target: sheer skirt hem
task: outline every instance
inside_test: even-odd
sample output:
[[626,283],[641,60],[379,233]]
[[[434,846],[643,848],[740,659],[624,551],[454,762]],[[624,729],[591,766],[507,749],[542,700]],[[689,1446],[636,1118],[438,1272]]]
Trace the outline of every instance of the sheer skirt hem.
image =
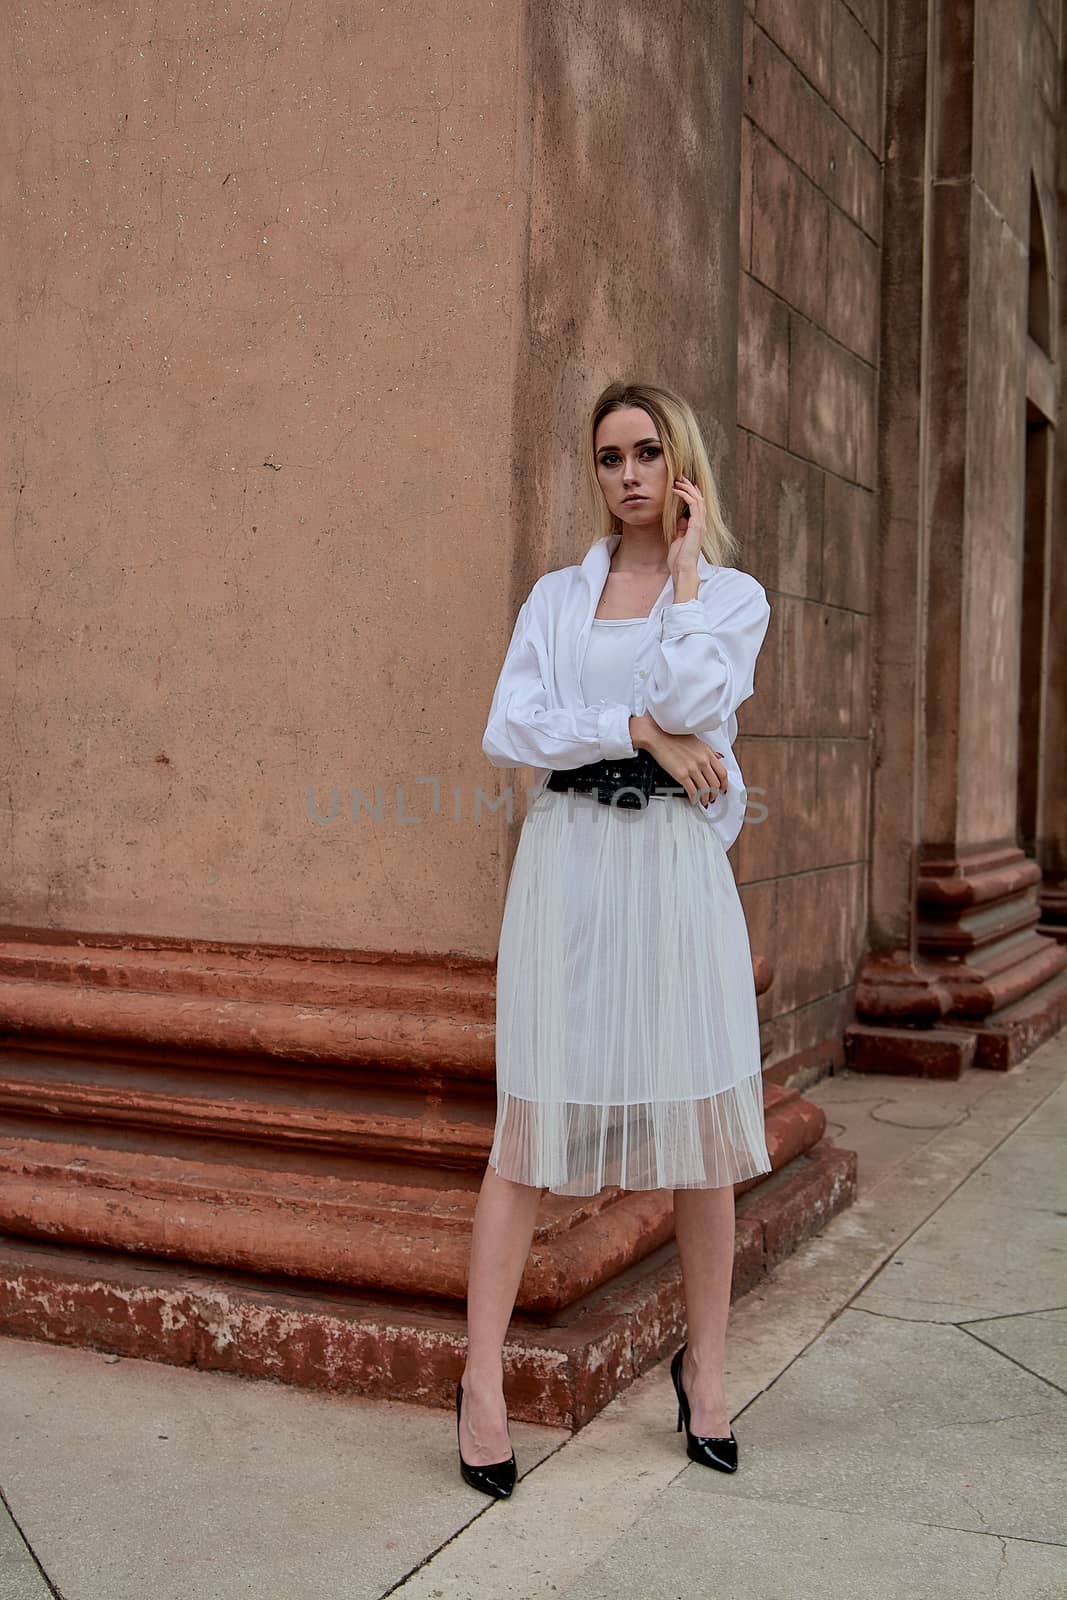
[[608,1187],[634,1190],[725,1187],[772,1171],[765,1139],[761,1074],[755,1073],[722,1091],[701,1099],[663,1100],[608,1105],[527,1100],[498,1088],[497,1120],[488,1163],[501,1177],[563,1195],[593,1195]]

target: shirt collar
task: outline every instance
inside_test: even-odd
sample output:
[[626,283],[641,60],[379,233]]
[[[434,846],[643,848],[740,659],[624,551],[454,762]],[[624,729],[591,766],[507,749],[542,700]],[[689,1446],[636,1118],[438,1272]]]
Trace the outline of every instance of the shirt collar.
[[[622,537],[620,532],[605,535],[595,541],[580,564],[593,596],[595,604],[603,590],[609,570],[612,557]],[[697,557],[698,578],[704,578],[716,570],[701,549]]]

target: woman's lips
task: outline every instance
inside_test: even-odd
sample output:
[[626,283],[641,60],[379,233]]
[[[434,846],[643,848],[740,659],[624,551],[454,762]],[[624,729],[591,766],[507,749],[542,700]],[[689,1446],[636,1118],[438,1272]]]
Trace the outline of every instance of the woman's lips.
[[642,495],[624,497],[623,503],[627,504],[643,502],[648,498]]

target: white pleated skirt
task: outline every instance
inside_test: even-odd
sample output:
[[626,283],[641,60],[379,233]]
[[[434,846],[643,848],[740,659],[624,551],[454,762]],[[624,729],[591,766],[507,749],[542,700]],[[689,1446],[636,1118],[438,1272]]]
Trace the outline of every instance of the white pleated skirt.
[[685,797],[652,798],[645,809],[630,810],[599,803],[595,796],[545,790],[532,802],[523,823],[506,895],[497,960],[496,1039],[497,1116],[489,1164],[504,1178],[564,1195],[593,1195],[603,1189],[712,1188],[733,1184],[772,1169],[765,1140],[757,1006],[747,926],[729,860],[718,834]]

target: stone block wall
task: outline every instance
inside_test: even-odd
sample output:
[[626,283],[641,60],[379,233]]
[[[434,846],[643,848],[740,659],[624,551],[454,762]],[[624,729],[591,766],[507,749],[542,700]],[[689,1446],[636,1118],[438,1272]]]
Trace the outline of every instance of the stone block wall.
[[740,713],[739,755],[751,793],[750,815],[732,855],[755,951],[769,958],[776,976],[759,1004],[771,1046],[766,1065],[797,1079],[839,1057],[841,1031],[851,1006],[853,976],[865,942],[871,749],[869,672],[872,554],[876,525],[883,55],[883,7],[874,0],[815,0],[801,8],[782,0],[749,0],[745,15],[741,165],[737,528],[744,550],[739,562],[767,587],[773,615],[752,701]]

